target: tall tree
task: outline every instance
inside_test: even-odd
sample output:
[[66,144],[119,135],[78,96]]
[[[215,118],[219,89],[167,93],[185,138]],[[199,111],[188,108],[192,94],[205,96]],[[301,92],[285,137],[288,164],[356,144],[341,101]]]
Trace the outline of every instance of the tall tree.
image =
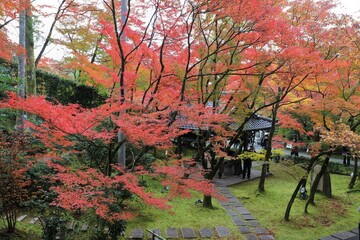
[[26,95],[36,95],[36,73],[35,69],[34,48],[34,31],[33,22],[32,7],[30,1],[31,0],[27,0],[26,5],[27,6],[25,10],[25,38],[26,60]]

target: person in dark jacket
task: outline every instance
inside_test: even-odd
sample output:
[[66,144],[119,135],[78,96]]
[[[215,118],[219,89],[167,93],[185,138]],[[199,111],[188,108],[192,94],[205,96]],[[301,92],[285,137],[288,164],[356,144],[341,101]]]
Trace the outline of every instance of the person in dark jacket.
[[299,150],[298,146],[294,146],[291,151],[291,156],[297,156],[295,157],[299,156]]
[[219,179],[221,179],[223,175],[224,171],[224,163],[222,163],[219,167],[218,171],[218,175]]
[[230,151],[228,155],[229,155],[232,161],[234,169],[234,171],[233,175],[240,176],[242,172],[242,162],[240,158],[238,158],[236,152],[232,151]]
[[268,135],[265,135],[261,140],[261,145],[263,149],[267,149],[268,140],[268,138],[269,140]]
[[351,156],[349,151],[347,147],[343,147],[343,154],[342,152],[343,160],[343,164],[346,166],[350,166],[350,162]]
[[244,180],[246,175],[248,180],[249,178],[250,180],[251,172],[252,162],[251,158],[247,157],[243,160],[243,178]]

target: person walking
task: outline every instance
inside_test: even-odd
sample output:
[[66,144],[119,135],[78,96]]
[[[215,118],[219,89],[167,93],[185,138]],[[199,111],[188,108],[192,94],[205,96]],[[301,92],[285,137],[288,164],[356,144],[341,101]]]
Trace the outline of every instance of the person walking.
[[298,157],[299,155],[299,150],[298,146],[294,146],[291,151],[291,156],[294,156]]
[[343,154],[342,152],[343,160],[343,165],[346,166],[350,166],[350,161],[351,157],[350,152],[349,152],[347,147],[343,147]]
[[224,172],[224,163],[221,163],[218,170],[218,176],[220,180]]
[[233,164],[234,170],[234,171],[233,175],[240,176],[242,172],[242,163],[241,159],[237,156],[236,152],[232,151],[231,152],[230,150],[229,155]]
[[261,141],[261,145],[263,149],[266,149],[268,144],[268,135],[266,134],[262,139]]
[[244,180],[246,175],[248,180],[249,178],[250,180],[251,173],[252,161],[250,157],[246,157],[243,161],[243,178]]

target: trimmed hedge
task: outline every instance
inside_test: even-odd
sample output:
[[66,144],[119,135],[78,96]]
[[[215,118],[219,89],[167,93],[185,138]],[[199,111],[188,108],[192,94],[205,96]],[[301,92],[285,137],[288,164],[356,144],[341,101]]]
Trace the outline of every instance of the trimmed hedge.
[[[85,85],[81,85],[69,79],[66,79],[50,73],[40,70],[36,71],[37,90],[38,94],[47,96],[48,100],[54,102],[58,102],[65,105],[73,103],[78,104],[85,108],[90,108],[98,106],[103,103],[104,103],[107,97],[104,95],[99,93],[96,88]],[[8,77],[12,77],[17,75],[17,64],[9,63],[0,58],[0,66],[2,73],[7,75]],[[3,93],[4,89],[0,89],[0,97]]]

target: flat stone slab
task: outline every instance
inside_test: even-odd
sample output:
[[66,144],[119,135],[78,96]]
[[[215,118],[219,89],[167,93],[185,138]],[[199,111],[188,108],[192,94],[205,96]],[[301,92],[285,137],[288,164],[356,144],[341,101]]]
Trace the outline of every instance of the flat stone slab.
[[166,234],[167,238],[179,238],[179,236],[178,232],[176,228],[167,228],[166,230]]
[[256,234],[263,235],[269,234],[268,230],[265,228],[260,228],[258,227],[253,229]]
[[216,225],[215,230],[217,233],[219,237],[227,237],[231,236],[231,234],[227,227],[223,226],[217,226]]
[[19,222],[20,222],[26,218],[28,216],[26,215],[22,215],[20,216],[15,220]]
[[236,210],[240,212],[242,214],[250,214],[250,213],[246,208],[242,207],[236,207]]
[[216,188],[220,191],[229,192],[228,188],[226,187],[222,187],[220,186]]
[[256,220],[250,220],[246,221],[247,225],[251,226],[252,227],[259,227],[262,225]]
[[226,212],[228,213],[227,214],[231,216],[238,216],[238,213],[234,211],[230,210]]
[[220,201],[220,204],[223,206],[230,206],[230,203],[227,201]]
[[320,240],[339,240],[339,239],[332,236],[327,236],[320,238]]
[[212,238],[214,235],[211,229],[209,228],[203,228],[199,230],[200,236],[203,238]]
[[196,234],[194,230],[195,229],[189,228],[181,228],[181,234],[183,238],[188,239],[192,238],[196,238]]
[[229,198],[229,202],[233,204],[241,204],[240,201],[236,198]]
[[357,228],[355,228],[351,230],[350,231],[356,234],[359,234],[359,229]]
[[31,224],[35,224],[39,219],[39,217],[35,217],[29,222]]
[[240,233],[245,234],[252,233],[251,229],[247,227],[239,227],[239,229]]
[[[151,229],[152,232],[160,236],[161,236],[161,232],[160,229]],[[152,239],[153,235],[152,233],[148,232],[148,238],[151,239]],[[155,235],[155,239],[158,239],[156,237]]]
[[237,219],[232,219],[235,224],[235,225],[240,226],[246,226],[247,225],[246,222],[239,218],[235,218]]
[[227,192],[225,192],[221,194],[223,195],[223,196],[230,199],[230,198],[234,198],[234,197],[231,193]]
[[242,207],[243,207],[243,203],[242,205],[240,202],[238,203],[233,204],[233,205],[235,208]]
[[222,207],[227,211],[230,211],[234,208],[232,206],[228,205]]
[[133,229],[130,234],[129,238],[132,239],[142,239],[143,237],[143,232],[142,228],[135,228],[137,229]]
[[250,214],[242,214],[242,217],[246,220],[256,220],[256,218]]
[[356,235],[356,236],[349,238],[345,239],[348,240],[359,240],[360,239],[359,236],[360,235]]
[[243,235],[246,240],[257,240],[259,239],[255,236],[257,235],[251,234],[245,234]]
[[332,236],[337,237],[339,239],[344,240],[357,236],[355,233],[351,232],[339,232],[341,233],[332,234]]
[[275,240],[274,236],[270,235],[261,235],[257,238],[260,240]]

